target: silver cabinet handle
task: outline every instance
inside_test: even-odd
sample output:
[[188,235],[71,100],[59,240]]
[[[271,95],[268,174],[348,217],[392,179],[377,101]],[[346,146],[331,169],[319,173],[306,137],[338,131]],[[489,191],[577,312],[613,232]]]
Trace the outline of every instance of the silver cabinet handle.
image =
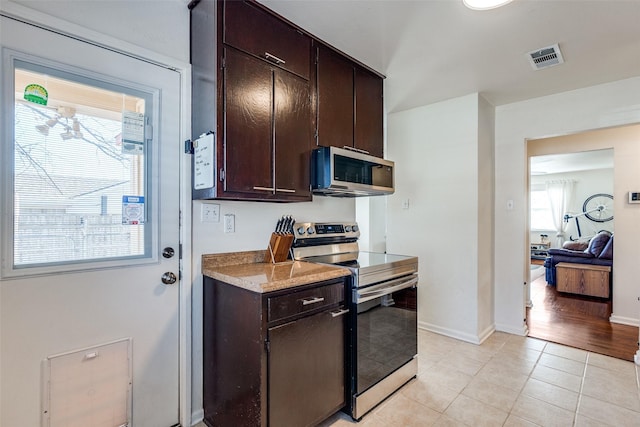
[[297,190],[290,189],[276,188],[276,191],[281,192],[291,193],[295,193],[296,191]]
[[273,192],[275,190],[272,186],[271,188],[267,187],[255,186],[254,185],[253,190],[269,191]]
[[326,299],[322,297],[314,297],[309,299],[304,299],[302,300],[302,304],[303,306],[317,303],[322,302]]
[[342,309],[331,313],[332,318],[338,317],[343,315],[349,312],[349,310],[347,309]]
[[361,292],[354,290],[354,298],[356,303],[366,302],[397,291],[409,288],[415,287],[418,282],[418,278],[416,277],[410,280],[406,281],[399,281],[399,284],[393,284],[383,288],[378,288],[374,290]]
[[286,63],[286,61],[273,55],[268,52],[265,52],[265,58],[271,62],[273,62],[278,65],[281,65]]

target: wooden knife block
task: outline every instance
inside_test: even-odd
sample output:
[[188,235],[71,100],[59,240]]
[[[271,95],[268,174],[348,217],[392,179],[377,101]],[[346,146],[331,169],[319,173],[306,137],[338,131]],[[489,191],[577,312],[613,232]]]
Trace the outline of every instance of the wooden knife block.
[[293,234],[282,234],[272,233],[268,247],[265,253],[264,262],[280,263],[281,262],[287,261],[290,249],[294,238]]

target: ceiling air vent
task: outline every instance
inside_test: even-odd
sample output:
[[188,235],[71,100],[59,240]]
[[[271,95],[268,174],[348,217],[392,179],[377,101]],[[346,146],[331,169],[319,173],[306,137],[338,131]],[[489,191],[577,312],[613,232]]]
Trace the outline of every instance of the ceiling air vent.
[[534,70],[538,70],[546,68],[564,63],[564,61],[558,44],[554,44],[554,45],[536,50],[528,53],[527,55],[530,62]]

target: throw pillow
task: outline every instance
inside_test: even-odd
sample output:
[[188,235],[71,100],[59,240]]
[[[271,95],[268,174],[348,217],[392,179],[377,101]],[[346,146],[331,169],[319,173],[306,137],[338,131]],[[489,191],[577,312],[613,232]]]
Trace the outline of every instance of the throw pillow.
[[584,252],[592,254],[596,258],[600,255],[607,243],[610,239],[611,233],[603,230],[591,239],[587,248]]
[[607,243],[598,257],[598,258],[603,259],[613,259],[613,235],[612,235]]

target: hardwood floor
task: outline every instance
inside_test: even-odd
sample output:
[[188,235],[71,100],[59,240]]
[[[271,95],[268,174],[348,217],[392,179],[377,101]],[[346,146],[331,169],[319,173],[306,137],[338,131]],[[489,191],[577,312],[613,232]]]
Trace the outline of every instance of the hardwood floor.
[[594,352],[626,360],[633,361],[634,355],[638,349],[638,340],[639,336],[638,327],[616,324],[608,321],[611,311],[611,302],[596,298],[577,296],[557,292],[554,286],[548,286],[543,275],[532,282],[531,287],[531,299],[534,307],[527,309],[527,321],[529,332],[529,336]]

